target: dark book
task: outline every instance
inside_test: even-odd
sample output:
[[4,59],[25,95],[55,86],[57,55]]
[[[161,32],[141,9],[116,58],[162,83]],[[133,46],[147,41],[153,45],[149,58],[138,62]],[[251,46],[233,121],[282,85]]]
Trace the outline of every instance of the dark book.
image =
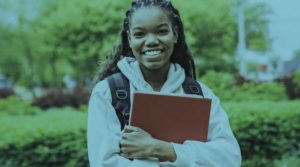
[[147,93],[135,92],[134,94],[130,120],[130,125],[138,127],[148,132],[155,138],[160,140],[182,144],[184,141],[188,140],[207,141],[207,137],[210,113],[211,105],[211,99],[203,98],[202,96],[194,95],[183,95],[173,94],[151,93]]

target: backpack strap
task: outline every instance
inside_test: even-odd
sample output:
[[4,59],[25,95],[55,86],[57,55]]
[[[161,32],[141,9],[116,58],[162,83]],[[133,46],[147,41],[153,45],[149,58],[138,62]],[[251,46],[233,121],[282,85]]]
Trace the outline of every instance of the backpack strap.
[[[130,91],[129,82],[125,75],[120,72],[112,75],[106,78],[109,84],[110,89],[112,98],[112,105],[115,109],[117,115],[121,125],[121,130],[123,130],[125,125],[128,125],[129,121],[130,113]],[[183,89],[186,94],[192,94],[199,95],[203,97],[203,93],[200,85],[197,81],[190,77],[186,76],[186,77],[182,85]]]
[[120,72],[109,76],[109,77],[106,78],[109,84],[110,89],[112,98],[112,105],[115,109],[117,115],[121,125],[121,130],[123,130],[125,125],[128,125],[130,113],[130,91],[129,82],[125,75]]
[[200,84],[194,79],[188,76],[186,76],[184,81],[182,85],[183,88],[185,93],[188,94],[192,94],[199,95],[203,97],[204,97]]

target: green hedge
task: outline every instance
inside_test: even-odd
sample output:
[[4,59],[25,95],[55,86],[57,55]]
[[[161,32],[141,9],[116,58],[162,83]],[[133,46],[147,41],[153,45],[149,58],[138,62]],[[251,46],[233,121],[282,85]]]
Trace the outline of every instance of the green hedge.
[[31,104],[32,102],[29,100],[23,100],[16,96],[10,96],[10,97],[3,99],[0,100],[0,116],[3,115],[16,115],[14,116],[21,115],[34,115],[42,111],[37,107],[32,107]]
[[296,91],[300,92],[300,72],[295,72],[293,76],[293,83],[295,86],[297,90]]
[[86,139],[86,113],[80,112],[74,112],[71,108],[59,109],[61,110],[53,109],[48,111],[34,116],[4,116],[0,117],[0,161],[1,167],[29,167],[52,166],[63,167],[67,166],[71,167],[88,166]]
[[300,158],[295,156],[284,156],[282,159],[278,160],[275,161],[275,166],[278,167],[299,167],[300,165]]
[[[0,117],[0,161],[1,167],[28,167],[53,166],[66,167],[84,167],[88,166],[86,139],[86,125],[87,113],[83,112],[76,112],[68,108],[58,110],[54,109],[47,112],[42,112],[33,116],[10,116],[8,115]],[[240,144],[242,153],[244,167],[261,166],[281,166],[286,163],[292,164],[299,163],[300,155],[300,132],[300,114],[299,110],[300,106],[300,101],[283,101],[281,102],[226,102],[223,105],[228,114],[232,128]]]
[[276,159],[280,159],[285,155],[291,155],[300,158],[300,111],[300,101],[293,101],[269,102],[260,101],[256,102],[228,102],[223,105],[228,114],[231,122],[231,126],[237,138],[240,145],[244,162],[243,166],[274,166],[272,164]]
[[262,100],[267,101],[273,101],[284,100],[288,99],[286,92],[285,87],[283,83],[271,82],[257,83],[251,82],[247,82],[239,86],[235,85],[235,80],[234,75],[228,73],[211,71],[207,71],[206,74],[200,77],[200,81],[204,83],[209,86],[220,99],[226,101],[258,101]]
[[283,83],[269,82],[260,83],[248,82],[249,83],[245,83],[241,86],[232,88],[232,98],[228,98],[228,100],[243,101],[258,101],[262,100],[267,101],[273,101],[284,100],[288,99],[285,90]]

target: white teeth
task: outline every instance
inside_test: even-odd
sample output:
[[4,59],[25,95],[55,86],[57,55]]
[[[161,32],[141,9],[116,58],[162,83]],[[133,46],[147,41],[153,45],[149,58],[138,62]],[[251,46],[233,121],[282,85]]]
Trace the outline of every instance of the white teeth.
[[150,51],[146,51],[144,54],[148,56],[151,56],[159,54],[163,51],[160,50],[154,50]]

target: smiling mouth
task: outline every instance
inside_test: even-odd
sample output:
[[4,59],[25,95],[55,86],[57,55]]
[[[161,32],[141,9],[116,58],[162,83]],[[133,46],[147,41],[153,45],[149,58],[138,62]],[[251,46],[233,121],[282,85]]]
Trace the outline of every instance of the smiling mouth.
[[162,50],[150,50],[142,52],[144,54],[142,55],[149,56],[156,56],[162,53],[164,51]]

